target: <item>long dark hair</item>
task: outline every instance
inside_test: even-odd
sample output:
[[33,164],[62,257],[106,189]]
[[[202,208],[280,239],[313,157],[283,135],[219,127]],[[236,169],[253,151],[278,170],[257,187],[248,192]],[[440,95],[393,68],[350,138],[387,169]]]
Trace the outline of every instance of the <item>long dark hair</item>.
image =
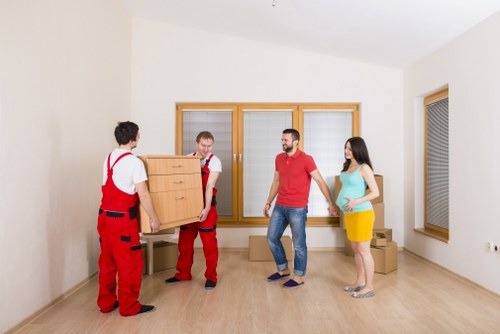
[[[368,164],[373,171],[373,168],[369,156],[367,147],[363,138],[359,137],[352,137],[347,140],[344,146],[344,150],[348,143],[350,143],[353,158],[361,165],[364,164]],[[351,159],[346,159],[345,163],[344,161],[342,172],[347,171],[351,163]]]

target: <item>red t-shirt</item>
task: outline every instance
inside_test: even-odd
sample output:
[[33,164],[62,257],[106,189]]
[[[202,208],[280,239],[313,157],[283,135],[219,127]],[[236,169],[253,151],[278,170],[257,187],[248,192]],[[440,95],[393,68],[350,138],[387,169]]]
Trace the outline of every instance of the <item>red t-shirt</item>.
[[311,179],[311,172],[317,169],[317,167],[312,157],[300,150],[298,150],[294,155],[290,157],[284,152],[276,156],[275,163],[275,170],[279,172],[280,182],[276,204],[289,207],[300,208],[304,208],[307,206],[310,189]]

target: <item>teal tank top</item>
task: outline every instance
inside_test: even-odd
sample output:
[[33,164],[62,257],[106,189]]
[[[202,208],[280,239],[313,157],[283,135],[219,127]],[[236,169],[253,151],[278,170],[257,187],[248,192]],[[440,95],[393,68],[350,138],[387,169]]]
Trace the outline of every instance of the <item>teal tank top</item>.
[[[337,198],[336,203],[339,208],[344,212],[344,206],[349,202],[344,197],[355,198],[359,198],[364,197],[366,193],[367,183],[359,173],[361,166],[359,166],[356,170],[349,174],[342,172],[340,176],[340,180],[342,184],[342,187]],[[370,210],[373,208],[370,200],[362,203],[355,206],[353,211],[348,212],[360,212]]]

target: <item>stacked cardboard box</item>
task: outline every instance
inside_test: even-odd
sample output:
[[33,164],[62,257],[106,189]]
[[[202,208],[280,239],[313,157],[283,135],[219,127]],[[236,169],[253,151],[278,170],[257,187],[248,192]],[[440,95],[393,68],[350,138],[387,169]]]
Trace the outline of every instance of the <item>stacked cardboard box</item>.
[[371,253],[373,257],[375,266],[375,272],[385,274],[389,273],[397,269],[397,246],[396,242],[391,241],[386,243],[386,246],[375,247],[371,247]]
[[[274,259],[267,242],[266,236],[249,236],[249,261],[274,261]],[[287,261],[291,261],[293,258],[293,252],[292,241],[290,236],[283,236],[281,239],[285,252]]]
[[[154,243],[153,248],[154,253],[153,256],[153,272],[162,271],[168,269],[175,268],[177,262],[178,256],[178,246],[176,243],[172,243],[164,241],[159,241]],[[142,248],[144,260],[144,273],[146,273],[147,261],[148,257],[146,244],[142,244]]]
[[[373,238],[371,241],[371,251],[375,264],[375,272],[385,274],[393,271],[397,269],[397,243],[392,241],[392,229],[388,228],[385,228],[384,224],[383,181],[383,176],[379,175],[375,175],[375,179],[380,193],[379,197],[373,200],[372,203],[375,215],[375,219],[373,231]],[[354,256],[350,241],[349,241],[344,230],[344,242],[345,240],[344,254],[348,256]],[[335,186],[334,195],[336,199],[340,191],[341,185],[339,176],[336,176],[335,181]],[[345,230],[345,226],[342,212],[340,215],[340,227]]]

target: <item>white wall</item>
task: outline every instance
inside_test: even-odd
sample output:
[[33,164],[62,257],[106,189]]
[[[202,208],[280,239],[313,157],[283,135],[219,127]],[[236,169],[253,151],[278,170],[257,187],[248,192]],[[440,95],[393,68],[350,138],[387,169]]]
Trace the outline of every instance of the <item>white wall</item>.
[[117,121],[129,119],[130,112],[131,19],[119,0],[87,0],[83,1],[47,0],[33,1],[0,1],[0,157],[1,199],[0,204],[0,261],[1,265],[0,286],[0,332],[5,332],[96,272],[99,249],[96,228],[97,210],[100,198],[100,186],[102,162],[106,153],[115,146],[113,131]]
[[[386,225],[394,229],[395,240],[403,247],[403,114],[403,71],[366,64],[278,46],[141,19],[134,18],[132,44],[132,115],[139,123],[143,130],[138,154],[175,154],[175,102],[361,102],[361,131],[368,144],[376,172],[385,176]],[[249,234],[265,234],[265,229],[231,228],[219,228],[218,233],[220,247],[247,247]],[[310,247],[343,247],[343,239],[337,228],[308,228],[308,243]],[[276,141],[278,146],[281,135],[277,132]],[[261,200],[265,203],[265,194]]]
[[[405,133],[405,244],[406,248],[463,276],[495,292],[500,294],[500,253],[492,253],[486,250],[485,243],[490,240],[500,244],[500,180],[498,169],[500,162],[500,44],[495,42],[500,32],[500,13],[498,13],[405,71],[404,127]],[[450,157],[450,243],[444,243],[414,232],[414,227],[423,227],[423,124],[422,97],[447,84],[449,85]]]

